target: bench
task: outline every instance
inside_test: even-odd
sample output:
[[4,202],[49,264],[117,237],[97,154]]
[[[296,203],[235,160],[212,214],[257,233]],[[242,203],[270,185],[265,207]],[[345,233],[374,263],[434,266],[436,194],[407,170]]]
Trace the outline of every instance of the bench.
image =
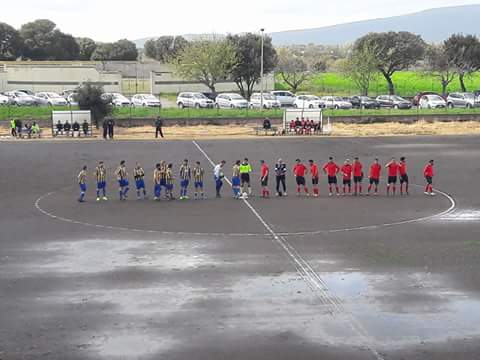
[[268,129],[266,129],[263,127],[255,127],[254,130],[255,131],[255,135],[260,135],[263,133],[265,136],[270,134],[273,136],[277,134],[278,132],[278,128],[276,127],[272,127]]

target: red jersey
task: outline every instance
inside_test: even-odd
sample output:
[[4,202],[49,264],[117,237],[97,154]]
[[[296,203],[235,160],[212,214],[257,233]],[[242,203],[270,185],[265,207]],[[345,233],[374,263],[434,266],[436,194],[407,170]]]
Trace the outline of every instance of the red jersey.
[[323,166],[323,170],[327,173],[327,175],[331,177],[335,177],[340,170],[339,166],[336,163],[332,162],[328,162]]
[[347,165],[343,165],[341,169],[342,175],[343,173],[343,178],[347,180],[350,180],[352,176],[353,169],[352,165],[348,164]]
[[294,166],[293,171],[294,175],[297,176],[304,177],[307,170],[306,166],[303,164],[301,163]]
[[407,166],[405,162],[400,162],[398,165],[398,173],[402,176],[407,175]]
[[363,175],[363,166],[360,161],[357,161],[353,162],[353,175],[356,177],[362,177]]
[[393,161],[387,164],[388,171],[388,175],[389,177],[393,177],[397,176],[399,165],[395,162]]
[[310,172],[313,178],[318,178],[319,176],[319,170],[317,165],[316,164],[312,164],[310,167]]
[[424,169],[424,176],[427,177],[433,177],[434,175],[434,166],[430,163],[426,165]]
[[261,177],[264,178],[267,176],[268,176],[269,172],[269,167],[265,164],[264,163],[261,167]]
[[375,179],[379,179],[380,177],[382,168],[380,164],[378,163],[373,163],[370,168],[370,178]]

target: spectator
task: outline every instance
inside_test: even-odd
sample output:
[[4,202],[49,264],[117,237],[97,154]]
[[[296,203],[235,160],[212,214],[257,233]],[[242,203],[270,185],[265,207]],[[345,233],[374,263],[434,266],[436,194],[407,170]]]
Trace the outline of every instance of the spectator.
[[295,133],[297,134],[301,133],[302,124],[299,118],[297,116],[295,123]]
[[55,135],[63,134],[63,125],[60,120],[59,120],[56,125],[56,131]]
[[71,124],[67,121],[69,120],[67,120],[64,125],[63,128],[66,136],[69,136],[71,129]]
[[83,132],[85,137],[87,137],[89,132],[89,125],[87,121],[85,119],[82,125]]
[[28,138],[32,138],[31,137],[32,126],[27,122],[25,125],[25,130]]
[[41,135],[40,133],[41,131],[39,126],[35,121],[32,125],[31,131],[33,135],[35,135],[39,137],[39,139]]
[[113,119],[109,119],[108,122],[108,135],[110,139],[113,139],[114,137],[114,129],[115,123]]
[[20,137],[20,139],[22,135],[22,131],[23,125],[21,120],[17,119],[16,122],[16,129],[17,137]]
[[156,133],[155,134],[155,138],[158,138],[159,133],[161,137],[161,138],[165,138],[164,137],[162,129],[163,125],[163,120],[159,117],[158,116],[155,122]]
[[16,127],[16,121],[15,119],[11,119],[10,123],[11,131],[11,135],[12,137],[16,137],[17,136]]
[[269,118],[265,118],[263,122],[263,126],[264,130],[270,130],[271,128],[271,122]]
[[292,133],[295,131],[295,122],[293,119],[290,121],[289,128],[289,132]]
[[103,122],[103,139],[106,140],[108,135],[108,122],[109,121],[105,120]]
[[72,131],[73,129],[72,136],[80,136],[80,124],[76,121],[75,121],[72,126]]

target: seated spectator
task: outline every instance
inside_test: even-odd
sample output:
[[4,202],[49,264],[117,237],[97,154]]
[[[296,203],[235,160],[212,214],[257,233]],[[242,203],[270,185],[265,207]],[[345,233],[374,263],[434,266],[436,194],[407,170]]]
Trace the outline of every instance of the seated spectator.
[[56,127],[55,136],[63,134],[63,125],[60,120],[59,120],[56,125]]
[[308,119],[305,121],[304,128],[304,134],[309,135],[311,135],[311,128],[310,121]]
[[72,126],[72,131],[73,129],[72,136],[80,136],[80,124],[76,121],[75,121]]
[[85,119],[82,125],[83,132],[85,137],[88,136],[89,130],[89,125],[87,121]]
[[266,130],[270,130],[271,128],[271,122],[269,118],[265,118],[263,122],[263,128]]
[[298,117],[297,116],[295,123],[295,130],[296,134],[297,134],[301,133],[302,125],[302,123]]
[[32,125],[31,131],[32,135],[37,136],[40,138],[41,134],[40,135],[41,131],[39,126],[35,121]]
[[25,133],[29,139],[30,137],[31,139],[32,127],[28,122],[27,122],[25,125]]
[[66,136],[69,136],[71,129],[71,124],[67,121],[66,121],[63,127],[64,131]]
[[289,132],[291,132],[291,133],[295,131],[295,121],[293,119],[290,121],[289,128]]

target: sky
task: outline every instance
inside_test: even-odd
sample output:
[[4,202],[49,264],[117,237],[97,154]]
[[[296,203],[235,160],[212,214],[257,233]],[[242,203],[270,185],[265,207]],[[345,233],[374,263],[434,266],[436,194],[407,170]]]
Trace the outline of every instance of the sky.
[[132,40],[148,37],[166,35],[256,32],[263,28],[270,32],[318,27],[368,19],[406,14],[432,8],[480,3],[480,1],[456,0],[353,0],[332,1],[312,0],[241,0],[237,1],[219,0],[184,0],[178,1],[156,0],[82,0],[78,1],[54,0],[23,0],[19,2],[6,0],[1,6],[0,20],[18,28],[24,23],[41,18],[51,19],[64,32],[80,37],[90,37],[97,41],[113,41],[124,38]]

